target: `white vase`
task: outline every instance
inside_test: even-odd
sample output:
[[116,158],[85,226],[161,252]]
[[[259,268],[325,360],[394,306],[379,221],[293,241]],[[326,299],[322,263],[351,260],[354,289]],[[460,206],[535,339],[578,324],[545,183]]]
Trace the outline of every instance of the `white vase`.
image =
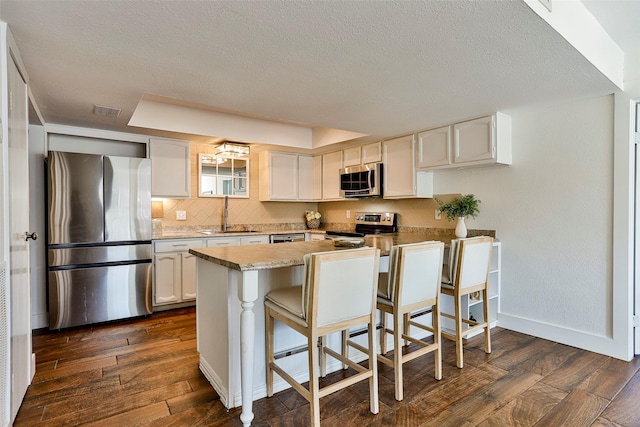
[[458,238],[465,238],[467,235],[467,230],[465,222],[465,217],[458,217],[458,222],[455,229],[455,236]]

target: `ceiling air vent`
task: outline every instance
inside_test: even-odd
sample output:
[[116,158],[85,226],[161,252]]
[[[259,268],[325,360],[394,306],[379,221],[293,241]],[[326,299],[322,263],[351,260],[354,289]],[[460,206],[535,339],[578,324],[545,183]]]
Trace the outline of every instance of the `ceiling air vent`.
[[97,115],[101,115],[115,118],[120,116],[121,110],[121,109],[114,108],[110,107],[95,105],[94,106],[93,113]]

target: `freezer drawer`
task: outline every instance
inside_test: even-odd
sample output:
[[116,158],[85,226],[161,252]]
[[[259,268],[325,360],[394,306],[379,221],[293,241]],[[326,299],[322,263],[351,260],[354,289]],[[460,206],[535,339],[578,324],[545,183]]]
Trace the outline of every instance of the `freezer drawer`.
[[151,263],[136,264],[49,271],[49,310],[50,316],[49,329],[59,329],[126,318],[150,314],[152,313],[152,292]]

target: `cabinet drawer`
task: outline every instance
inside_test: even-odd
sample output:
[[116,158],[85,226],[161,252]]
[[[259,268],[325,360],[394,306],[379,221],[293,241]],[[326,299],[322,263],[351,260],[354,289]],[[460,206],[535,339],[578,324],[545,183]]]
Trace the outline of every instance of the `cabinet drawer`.
[[216,238],[212,239],[207,239],[206,246],[207,247],[233,246],[240,245],[240,239],[238,238]]
[[260,235],[262,236],[257,236],[241,237],[240,242],[241,245],[262,244],[268,244],[269,242],[269,236],[265,235]]
[[175,240],[157,241],[154,243],[154,247],[155,253],[168,252],[180,252],[187,251],[193,248],[200,248],[205,247],[204,239],[193,239],[191,240]]

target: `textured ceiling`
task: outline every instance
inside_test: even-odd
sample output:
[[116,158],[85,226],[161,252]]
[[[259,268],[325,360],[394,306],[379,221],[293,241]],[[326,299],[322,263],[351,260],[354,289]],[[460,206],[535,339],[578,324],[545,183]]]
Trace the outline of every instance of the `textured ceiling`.
[[[31,90],[45,122],[128,132],[149,132],[126,126],[140,98],[147,93],[212,107],[223,111],[314,127],[334,128],[369,134],[371,139],[395,136],[485,114],[530,105],[613,92],[616,87],[530,9],[523,1],[422,1],[388,2],[326,1],[0,1],[0,18],[9,24],[29,74]],[[93,104],[122,108],[123,113],[116,119],[92,115]],[[596,9],[603,5],[591,0]]]

